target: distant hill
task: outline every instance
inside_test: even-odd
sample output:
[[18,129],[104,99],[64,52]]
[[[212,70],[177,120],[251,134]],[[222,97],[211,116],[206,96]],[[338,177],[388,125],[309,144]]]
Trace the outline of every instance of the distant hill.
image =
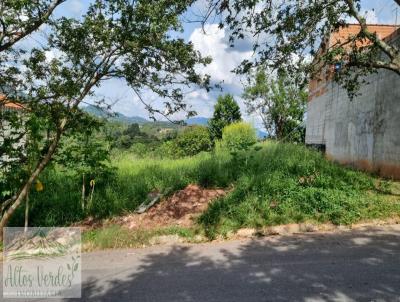
[[94,116],[101,118],[105,118],[111,121],[114,121],[129,124],[137,123],[138,124],[143,124],[151,122],[142,117],[136,116],[129,117],[121,113],[112,113],[110,114],[98,107],[93,105],[89,105],[81,109],[83,109],[86,112]]
[[[109,114],[96,106],[92,105],[89,105],[83,108],[83,110],[90,114],[101,118],[105,118],[109,120],[127,124],[131,124],[136,123],[140,125],[150,124],[149,126],[157,128],[179,128],[179,126],[170,122],[166,121],[150,121],[142,117],[137,116],[133,116],[129,117],[121,113],[117,113]],[[185,121],[187,125],[196,125],[207,126],[208,124],[209,118],[203,117],[192,117]],[[266,138],[268,135],[266,132],[256,129],[257,133],[257,137],[260,139]]]
[[198,125],[207,126],[208,124],[209,118],[203,117],[193,117],[186,120],[187,125]]

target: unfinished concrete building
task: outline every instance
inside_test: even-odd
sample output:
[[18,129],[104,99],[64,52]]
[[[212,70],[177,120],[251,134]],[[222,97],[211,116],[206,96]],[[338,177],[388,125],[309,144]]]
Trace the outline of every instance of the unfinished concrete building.
[[[389,70],[379,70],[376,74],[372,74],[366,78],[368,84],[362,85],[360,95],[351,100],[349,99],[346,91],[333,81],[329,70],[325,72],[311,81],[306,126],[306,144],[316,146],[321,149],[325,150],[327,157],[344,164],[347,164],[365,170],[376,172],[383,176],[400,179],[400,76]],[[368,29],[387,41],[400,45],[400,30],[397,26],[385,25],[369,25]],[[330,46],[342,37],[346,37],[359,31],[359,25],[350,25],[331,35],[328,42]]]

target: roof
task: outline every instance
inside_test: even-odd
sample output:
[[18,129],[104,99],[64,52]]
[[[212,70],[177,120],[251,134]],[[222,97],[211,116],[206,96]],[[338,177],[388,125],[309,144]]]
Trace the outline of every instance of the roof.
[[24,108],[24,106],[16,102],[14,102],[8,101],[4,95],[0,95],[0,107],[5,107],[6,109],[19,110],[25,109]]
[[7,102],[2,105],[6,108],[12,109],[21,110],[24,108],[21,104],[11,102]]
[[[349,37],[357,35],[360,31],[361,27],[360,24],[348,24],[331,33],[318,52],[317,56],[313,59],[319,71],[316,75],[314,75],[309,84],[309,101],[318,96],[325,94],[327,91],[326,84],[332,80],[333,66],[325,66],[322,62],[317,60],[318,56],[325,52],[329,48],[331,49],[337,47],[343,43],[344,48],[350,50],[352,46],[345,44]],[[379,38],[389,42],[393,41],[400,36],[400,29],[397,25],[377,24],[368,24],[367,26],[370,31],[377,34]],[[364,47],[370,45],[370,41],[366,39],[361,41],[356,42],[357,47]]]
[[[349,37],[357,35],[360,31],[361,27],[360,24],[348,24],[345,26],[340,28],[331,34],[329,40],[329,47],[333,47],[338,44],[346,42]],[[368,24],[367,27],[370,32],[376,33],[379,39],[386,39],[391,36],[394,32],[398,31],[399,27],[395,25],[377,24]],[[366,40],[363,42],[360,41],[356,43],[360,46],[365,46],[371,43],[370,41]]]

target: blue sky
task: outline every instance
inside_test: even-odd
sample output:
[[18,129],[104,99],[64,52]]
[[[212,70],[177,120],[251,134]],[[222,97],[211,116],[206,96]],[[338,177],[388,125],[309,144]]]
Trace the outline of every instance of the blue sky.
[[[233,48],[229,47],[225,31],[217,29],[217,24],[212,24],[207,25],[207,34],[204,34],[199,24],[193,23],[185,23],[183,37],[188,41],[192,41],[196,49],[205,54],[213,57],[213,62],[203,71],[211,75],[213,80],[216,82],[224,81],[223,85],[223,92],[219,91],[213,91],[209,93],[202,90],[196,90],[187,95],[187,100],[194,110],[198,111],[198,116],[208,117],[212,115],[213,106],[219,93],[230,93],[234,95],[242,109],[242,113],[245,113],[245,107],[240,97],[242,93],[242,83],[243,79],[231,73],[231,70],[237,66],[243,59],[251,57],[252,53],[247,50],[241,44]],[[129,116],[138,115],[136,116],[149,117],[144,107],[126,84],[120,80],[112,80],[107,82],[96,91],[97,97],[105,98],[110,104],[113,104],[113,110]],[[393,0],[362,0],[362,7],[365,12],[369,23],[387,23],[394,24],[396,19],[396,7],[398,7],[398,23],[400,23],[400,9]],[[90,0],[69,0],[57,9],[56,15],[79,16],[84,12]],[[198,4],[189,10],[185,18],[190,19],[194,19],[194,14],[201,11],[201,4]],[[145,94],[146,100],[156,105],[161,101],[154,96]],[[245,119],[253,123],[260,127],[259,118],[245,115]]]

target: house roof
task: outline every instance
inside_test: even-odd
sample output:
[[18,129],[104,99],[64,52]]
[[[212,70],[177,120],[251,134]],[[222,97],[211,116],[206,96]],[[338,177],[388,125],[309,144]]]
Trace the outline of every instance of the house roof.
[[[350,36],[354,36],[358,34],[361,28],[360,24],[348,24],[331,33],[326,39],[319,50],[317,56],[313,59],[319,72],[311,79],[309,86],[309,100],[311,101],[314,97],[322,95],[326,93],[326,84],[331,81],[333,72],[333,66],[326,67],[321,61],[318,61],[318,56],[327,51],[327,49],[333,49],[341,44],[345,49],[350,50],[353,45],[346,44],[346,42]],[[387,42],[391,42],[400,37],[400,29],[397,25],[375,24],[368,24],[367,26],[370,31],[377,34],[377,36]],[[361,48],[370,45],[370,41],[366,39],[361,41],[356,42],[357,47]]]
[[[358,34],[361,28],[360,24],[349,24],[340,28],[332,33],[329,38],[329,48],[334,47],[339,44],[346,42],[350,36],[354,36]],[[399,27],[395,25],[377,24],[368,24],[367,26],[368,30],[376,34],[379,39],[387,39],[393,34],[398,31]],[[360,47],[369,45],[371,42],[367,40],[363,41],[358,41],[357,44]]]
[[21,110],[25,108],[24,107],[23,105],[16,102],[8,101],[4,95],[0,95],[0,107],[5,107],[7,109],[17,110]]

